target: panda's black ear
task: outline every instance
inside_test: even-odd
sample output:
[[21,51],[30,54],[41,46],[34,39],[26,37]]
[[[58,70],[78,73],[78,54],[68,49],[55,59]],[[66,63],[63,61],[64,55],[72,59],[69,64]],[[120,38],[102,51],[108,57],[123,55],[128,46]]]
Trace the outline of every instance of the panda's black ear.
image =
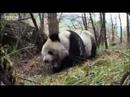
[[52,41],[60,41],[58,34],[59,33],[52,33],[54,34],[50,34],[49,37]]

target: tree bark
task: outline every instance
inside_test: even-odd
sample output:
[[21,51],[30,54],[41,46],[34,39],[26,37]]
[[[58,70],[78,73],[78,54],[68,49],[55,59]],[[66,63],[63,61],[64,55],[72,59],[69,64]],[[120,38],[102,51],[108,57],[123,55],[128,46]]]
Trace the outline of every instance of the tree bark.
[[[37,24],[36,19],[35,19],[33,14],[31,13],[30,12],[31,17],[36,29],[37,30],[33,32],[34,42],[38,49],[37,52],[39,53],[41,50],[44,43],[46,39],[46,37],[44,33],[39,33],[40,31]],[[42,27],[44,25],[43,23]]]
[[40,24],[40,32],[44,33],[44,13],[40,13],[42,14],[39,13]]
[[127,18],[127,43],[130,44],[130,37],[129,24],[129,18],[128,13],[126,14]]
[[86,15],[84,12],[82,15],[82,20],[85,30],[88,30],[88,26],[87,22]]
[[94,24],[93,19],[91,13],[89,13],[91,22],[92,24],[93,29],[96,42],[97,45],[97,34]]
[[33,14],[31,12],[30,15],[34,24],[35,27],[37,31],[39,30],[38,26]]
[[111,20],[112,32],[112,42],[116,41],[115,40],[115,39],[114,26],[112,16],[111,14]]
[[122,24],[120,14],[119,15],[120,27],[120,43],[122,43]]
[[98,40],[98,47],[101,43],[103,46],[104,41],[103,32],[103,17],[101,12],[100,14],[100,34]]
[[107,37],[106,36],[106,24],[105,17],[105,13],[103,13],[103,30],[104,34],[105,44],[106,49],[108,49]]
[[59,31],[59,24],[57,18],[57,13],[48,13],[48,21],[49,35],[50,35],[54,33],[58,33]]
[[37,38],[39,33],[39,29],[36,21],[33,14],[31,12],[30,14],[31,18],[34,25],[36,29],[36,30],[37,31],[33,32],[34,40],[35,44],[37,42]]

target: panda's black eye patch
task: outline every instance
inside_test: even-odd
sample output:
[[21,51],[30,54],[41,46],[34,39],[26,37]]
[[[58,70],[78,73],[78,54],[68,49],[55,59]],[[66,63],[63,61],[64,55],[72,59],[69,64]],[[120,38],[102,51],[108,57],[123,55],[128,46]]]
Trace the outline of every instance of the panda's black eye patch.
[[55,54],[51,51],[48,51],[48,54],[53,55]]

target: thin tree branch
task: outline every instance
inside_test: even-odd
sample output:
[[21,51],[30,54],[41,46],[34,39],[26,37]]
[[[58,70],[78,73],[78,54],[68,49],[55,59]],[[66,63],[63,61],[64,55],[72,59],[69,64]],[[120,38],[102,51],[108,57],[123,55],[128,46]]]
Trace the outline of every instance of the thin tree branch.
[[37,31],[39,30],[36,20],[34,17],[34,16],[31,12],[30,15],[34,24],[35,27]]

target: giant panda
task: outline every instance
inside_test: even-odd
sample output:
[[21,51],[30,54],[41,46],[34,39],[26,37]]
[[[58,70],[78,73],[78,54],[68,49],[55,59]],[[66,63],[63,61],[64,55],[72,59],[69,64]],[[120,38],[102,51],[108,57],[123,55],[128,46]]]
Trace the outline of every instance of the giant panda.
[[77,31],[68,30],[58,33],[54,33],[50,35],[45,43],[42,48],[41,55],[42,53],[42,58],[45,70],[50,73],[55,73],[61,71],[63,69],[73,66],[82,62],[86,61],[86,59],[89,59],[95,57],[96,53],[96,46],[95,39],[93,35],[93,34],[88,31]]

